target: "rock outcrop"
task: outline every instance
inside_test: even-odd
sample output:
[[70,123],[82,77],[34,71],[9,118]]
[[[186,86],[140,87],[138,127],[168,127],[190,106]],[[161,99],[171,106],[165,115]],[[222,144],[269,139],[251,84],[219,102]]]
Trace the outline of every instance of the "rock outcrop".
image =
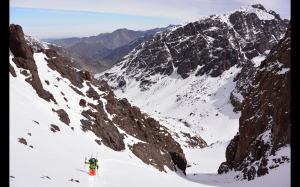
[[65,110],[61,109],[57,110],[52,109],[52,111],[57,113],[59,117],[59,120],[63,122],[64,123],[69,126],[70,120],[68,116],[68,115]]
[[[55,103],[57,104],[56,100],[50,92],[45,90],[44,89],[40,80],[38,73],[37,67],[35,63],[35,61],[33,57],[33,51],[32,47],[27,44],[24,38],[24,34],[21,26],[17,25],[11,24],[9,28],[9,48],[11,52],[13,55],[12,61],[16,64],[18,68],[22,68],[26,70],[29,70],[30,73],[25,80],[32,86],[38,95],[40,97],[44,99],[49,102],[51,100]],[[10,67],[10,73],[11,71],[13,76],[14,69],[13,71]]]
[[226,150],[226,161],[221,164],[218,171],[219,174],[225,173],[231,170],[243,172],[235,177],[238,179],[246,179],[251,180],[257,177],[267,174],[269,170],[278,167],[280,163],[289,162],[290,158],[283,156],[280,158],[270,160],[268,156],[274,156],[279,149],[286,146],[290,146],[291,138],[291,49],[291,22],[289,22],[289,26],[285,35],[271,50],[266,59],[261,62],[260,66],[255,69],[255,73],[249,81],[249,85],[244,93],[244,99],[241,106],[241,116],[239,120],[239,132],[230,142]]

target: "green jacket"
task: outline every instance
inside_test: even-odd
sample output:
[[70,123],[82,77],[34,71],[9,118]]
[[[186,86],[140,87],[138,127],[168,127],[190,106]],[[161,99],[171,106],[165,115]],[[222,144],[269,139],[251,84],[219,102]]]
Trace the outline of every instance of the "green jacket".
[[98,162],[86,162],[86,164],[89,164],[91,169],[94,170],[95,170],[96,166],[98,168],[99,167],[97,163]]

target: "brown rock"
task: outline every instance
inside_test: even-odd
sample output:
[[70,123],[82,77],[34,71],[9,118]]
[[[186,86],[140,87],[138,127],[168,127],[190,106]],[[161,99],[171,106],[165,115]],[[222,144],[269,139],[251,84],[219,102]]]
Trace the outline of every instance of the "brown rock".
[[51,179],[47,176],[42,176],[44,177],[40,177],[42,178],[47,177],[45,178]]
[[80,99],[79,105],[83,107],[87,106],[86,105],[86,101],[84,99]]
[[51,124],[50,130],[54,132],[54,133],[58,131],[60,131],[59,127],[53,124]]
[[17,77],[17,76],[13,67],[9,62],[9,71],[13,77]]
[[33,148],[33,146],[31,144],[29,147]]
[[45,80],[46,84],[49,85],[50,84],[48,80]]
[[80,91],[76,88],[70,85],[70,86],[76,93],[85,97],[85,95]]
[[63,97],[66,102],[68,102],[67,98]]
[[66,95],[62,92],[61,93],[62,95]]
[[29,136],[31,136],[31,133],[28,133]]
[[100,140],[95,139],[96,143],[97,142],[100,146],[101,144]]
[[34,120],[33,121],[38,124],[40,123]]
[[70,120],[67,113],[62,109],[60,109],[56,111],[52,108],[52,111],[57,113],[59,117],[60,121],[61,121],[67,125],[69,125],[70,121]]
[[90,98],[93,98],[93,100],[99,100],[100,97],[98,93],[91,87],[89,87],[89,88],[86,92],[86,96]]
[[87,71],[80,70],[78,73],[80,77],[84,80],[91,81],[91,76],[89,72]]
[[27,145],[27,143],[25,139],[23,138],[17,138],[20,140],[17,142],[23,143],[21,144]]
[[27,74],[29,73],[25,70],[24,70],[19,73],[23,74],[25,76],[29,76],[31,74]]

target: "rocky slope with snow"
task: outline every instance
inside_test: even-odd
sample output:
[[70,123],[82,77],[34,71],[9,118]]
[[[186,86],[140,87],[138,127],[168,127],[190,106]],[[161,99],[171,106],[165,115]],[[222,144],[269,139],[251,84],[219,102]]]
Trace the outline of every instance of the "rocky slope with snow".
[[97,60],[85,57],[83,57],[71,52],[63,47],[55,45],[50,43],[44,42],[26,34],[24,35],[26,43],[32,47],[34,52],[36,52],[40,49],[53,49],[61,56],[65,57],[71,61],[74,67],[79,69],[86,70],[93,74],[99,73],[107,69],[112,65],[112,61],[110,60],[105,60],[99,59]]
[[289,22],[289,27],[284,37],[280,40],[278,44],[273,47],[267,57],[256,67],[254,67],[254,74],[246,88],[244,95],[244,100],[241,107],[241,116],[239,120],[239,131],[236,136],[232,139],[226,150],[226,161],[221,164],[218,173],[221,174],[230,170],[241,171],[243,172],[235,177],[239,179],[246,179],[251,180],[266,174],[271,170],[286,162],[290,162],[290,155],[281,156],[277,156],[277,152],[283,147],[290,146],[291,138],[291,49],[291,22]]
[[[80,71],[72,66],[70,60],[57,54],[55,50],[51,49],[39,49],[37,53],[33,53],[32,47],[26,44],[22,28],[18,25],[11,24],[9,29],[10,31],[10,43],[11,59],[14,64],[10,64],[10,72],[15,77],[20,76],[19,72],[25,76],[25,80],[34,88],[39,96],[47,101],[53,100],[56,109],[52,108],[52,111],[58,114],[60,120],[68,126],[74,123],[75,118],[70,120],[68,113],[76,108],[80,108],[81,118],[78,122],[82,123],[82,131],[91,131],[99,138],[95,140],[98,144],[102,143],[106,146],[116,151],[120,151],[125,149],[124,139],[128,138],[137,140],[128,144],[133,153],[143,160],[145,163],[150,164],[161,171],[165,171],[164,165],[173,171],[176,164],[184,173],[186,166],[186,160],[183,152],[180,146],[164,128],[154,119],[146,116],[140,112],[139,108],[133,106],[125,99],[117,99],[106,83],[105,81],[99,81],[91,77],[88,71]],[[68,100],[73,100],[64,94],[65,90],[58,87],[56,81],[67,86],[77,94],[77,99],[81,100],[76,104],[81,107],[73,107],[74,103],[69,103]],[[53,94],[44,89],[52,84],[62,92],[57,95]],[[34,56],[41,58],[44,67],[38,69]],[[56,74],[56,79],[55,83],[45,79],[47,75],[50,76]],[[59,97],[63,97],[64,101],[60,102],[55,101]],[[48,72],[43,72],[46,68]],[[52,126],[58,128],[56,124]],[[64,107],[59,105],[67,105]],[[151,163],[148,159],[152,159]]]

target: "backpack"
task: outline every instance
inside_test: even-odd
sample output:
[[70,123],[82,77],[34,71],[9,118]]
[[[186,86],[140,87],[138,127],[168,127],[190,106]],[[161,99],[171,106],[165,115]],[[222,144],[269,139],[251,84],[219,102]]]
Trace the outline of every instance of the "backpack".
[[89,162],[92,162],[92,159],[94,159],[97,164],[98,160],[96,158],[91,158],[90,157]]

